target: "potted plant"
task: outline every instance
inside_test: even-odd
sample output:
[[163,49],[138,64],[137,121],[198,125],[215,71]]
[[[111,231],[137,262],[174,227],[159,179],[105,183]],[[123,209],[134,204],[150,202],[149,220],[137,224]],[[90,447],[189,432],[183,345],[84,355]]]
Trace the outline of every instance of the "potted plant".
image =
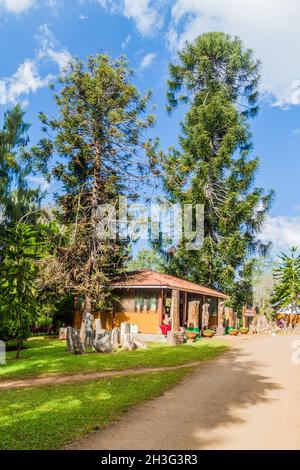
[[241,327],[243,328],[240,328],[239,332],[242,334],[247,334],[249,331],[249,329],[245,327]]
[[188,340],[188,341],[193,343],[195,342],[198,335],[198,333],[197,332],[187,331],[185,334]]
[[206,329],[208,330],[203,330],[202,335],[202,336],[210,338],[214,336],[215,333],[214,330],[210,329]]
[[234,335],[234,336],[238,335],[238,332],[240,332],[236,329],[233,328],[229,330],[229,335]]

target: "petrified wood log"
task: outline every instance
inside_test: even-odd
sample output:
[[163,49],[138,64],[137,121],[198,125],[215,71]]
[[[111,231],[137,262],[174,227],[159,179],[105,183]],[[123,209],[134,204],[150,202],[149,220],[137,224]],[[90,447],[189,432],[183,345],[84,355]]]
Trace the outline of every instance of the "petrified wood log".
[[93,345],[97,352],[102,353],[111,353],[113,349],[112,346],[111,340],[110,340],[109,336],[106,336],[98,340],[94,341],[94,343]]
[[129,351],[134,349],[135,347],[132,336],[129,333],[125,333],[123,339],[123,350],[125,350]]
[[65,328],[61,327],[60,329],[59,327],[59,340],[66,340],[67,338],[67,328]]
[[123,347],[124,339],[124,335],[126,334],[130,334],[130,324],[127,322],[123,322],[121,323],[120,340],[121,344]]
[[98,334],[100,333],[102,329],[102,325],[100,317],[99,319],[98,317],[95,321],[95,336],[96,340],[98,338]]
[[83,345],[80,340],[80,335],[78,331],[70,327],[68,327],[67,332],[67,350],[76,354],[84,354],[85,350]]
[[120,329],[116,327],[116,328],[113,329],[111,335],[111,340],[113,348],[116,349],[120,346],[120,338],[121,334],[120,333]]
[[82,344],[86,347],[90,347],[93,345],[94,339],[94,335],[93,326],[94,316],[89,312],[87,312],[84,317],[81,325],[80,334],[80,339]]
[[73,328],[71,327],[67,327],[67,333],[66,337],[67,351],[71,353],[74,353],[74,347],[72,337],[72,332]]
[[170,331],[168,331],[167,334],[167,343],[170,345],[176,345],[177,343],[177,336],[176,332]]
[[99,340],[103,338],[107,335],[107,331],[104,329],[100,329],[102,330],[99,330],[95,338],[95,341]]
[[135,338],[133,338],[133,341],[135,348],[140,349],[147,349],[149,348],[147,344],[142,341]]

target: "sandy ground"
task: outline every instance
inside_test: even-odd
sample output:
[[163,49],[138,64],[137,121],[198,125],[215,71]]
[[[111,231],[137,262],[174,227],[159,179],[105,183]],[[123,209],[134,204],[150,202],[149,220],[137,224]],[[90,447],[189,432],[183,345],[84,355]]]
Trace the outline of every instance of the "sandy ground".
[[78,449],[143,449],[173,449],[177,450],[206,449],[300,449],[300,366],[292,363],[293,343],[298,340],[297,348],[300,352],[300,336],[289,335],[272,337],[254,337],[232,338],[233,349],[218,359],[204,364],[198,368],[180,384],[160,397],[129,412],[112,425],[101,431],[97,431],[72,444],[69,448]]

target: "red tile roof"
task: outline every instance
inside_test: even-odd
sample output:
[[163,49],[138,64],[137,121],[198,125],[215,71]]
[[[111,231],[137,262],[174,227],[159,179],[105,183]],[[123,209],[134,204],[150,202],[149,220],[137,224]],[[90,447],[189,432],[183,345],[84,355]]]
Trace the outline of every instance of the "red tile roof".
[[114,283],[113,282],[112,287],[122,288],[147,287],[157,287],[175,289],[215,297],[226,299],[230,297],[225,294],[217,291],[173,276],[144,269],[137,271],[126,273],[122,276]]

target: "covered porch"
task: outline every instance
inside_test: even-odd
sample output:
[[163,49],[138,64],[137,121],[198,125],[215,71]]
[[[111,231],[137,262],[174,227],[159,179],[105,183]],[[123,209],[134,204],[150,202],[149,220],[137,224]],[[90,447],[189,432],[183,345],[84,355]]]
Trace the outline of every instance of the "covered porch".
[[147,270],[143,270],[126,274],[111,287],[117,290],[116,294],[119,298],[113,316],[113,322],[115,326],[124,320],[137,325],[139,333],[146,333],[157,334],[161,332],[160,327],[169,318],[172,331],[179,332],[179,327],[201,329],[205,326],[209,328],[215,327],[217,331],[223,328],[224,303],[228,296],[220,292],[168,275]]

